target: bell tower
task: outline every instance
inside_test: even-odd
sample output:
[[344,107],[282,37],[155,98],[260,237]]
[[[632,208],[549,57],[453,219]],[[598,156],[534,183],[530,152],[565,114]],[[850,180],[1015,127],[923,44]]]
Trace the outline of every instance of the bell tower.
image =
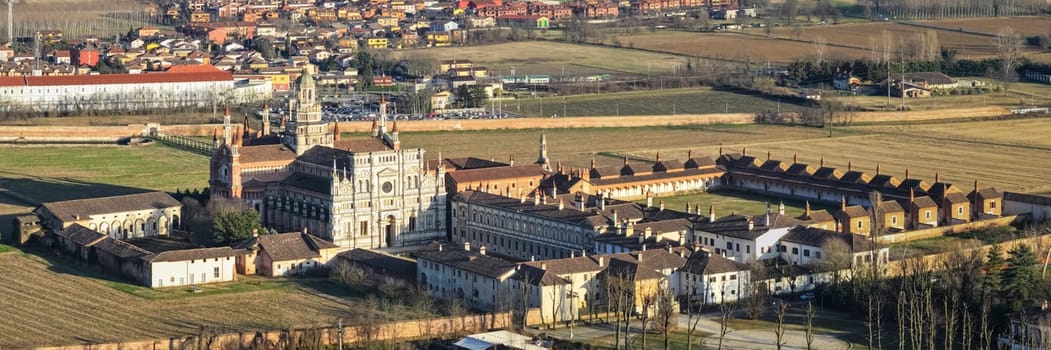
[[297,86],[297,94],[293,103],[295,108],[292,114],[291,123],[288,127],[293,135],[292,140],[294,144],[287,145],[294,149],[297,155],[301,155],[313,146],[319,145],[332,147],[334,143],[334,136],[329,130],[327,123],[322,118],[321,106],[317,101],[314,79],[311,73],[312,67],[304,67],[303,73],[300,77]]

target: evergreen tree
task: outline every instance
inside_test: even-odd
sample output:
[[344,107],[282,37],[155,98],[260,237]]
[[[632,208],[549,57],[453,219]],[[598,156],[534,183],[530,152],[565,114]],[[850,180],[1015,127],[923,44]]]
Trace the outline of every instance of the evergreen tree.
[[1013,311],[1019,311],[1028,306],[1034,305],[1042,299],[1040,287],[1036,271],[1036,258],[1030,247],[1026,245],[1020,245],[1010,251],[1011,256],[1007,261],[1007,266],[1003,272],[1002,288],[1004,297]]
[[988,252],[984,266],[985,273],[982,286],[985,294],[993,296],[998,295],[1002,284],[1002,275],[1005,262],[1002,255],[1002,249],[998,244],[994,244]]
[[267,231],[261,226],[259,213],[253,209],[241,210],[221,209],[213,215],[213,221],[214,239],[217,244],[228,244],[238,240],[251,237],[254,231],[265,234]]

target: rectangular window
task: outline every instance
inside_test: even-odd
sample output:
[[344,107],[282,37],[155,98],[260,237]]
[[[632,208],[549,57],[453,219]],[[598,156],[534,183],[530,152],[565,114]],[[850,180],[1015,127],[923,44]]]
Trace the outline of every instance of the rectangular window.
[[857,225],[857,226],[860,230],[863,226],[863,222],[862,220],[858,220]]
[[810,250],[808,249],[804,249],[804,254],[802,254],[806,257],[809,257],[810,255]]
[[750,245],[746,245],[746,253],[750,254]]
[[798,255],[798,248],[794,247],[792,249],[792,254],[794,255]]
[[823,258],[822,257],[822,252],[820,251],[816,251],[815,253],[815,257],[819,259]]
[[931,217],[931,212],[932,211],[929,210],[925,211],[925,217],[926,219],[930,219]]
[[959,206],[957,211],[958,213],[958,214],[962,215],[964,211],[963,208],[964,210],[963,206]]
[[213,270],[214,278],[220,278],[220,269],[219,267],[215,267]]
[[731,242],[727,242],[726,245],[726,249],[728,250],[732,250],[733,248],[733,243]]
[[731,275],[730,278],[730,280],[735,280],[737,279],[737,275]]
[[989,208],[991,209],[995,209],[997,205],[995,201],[989,201]]

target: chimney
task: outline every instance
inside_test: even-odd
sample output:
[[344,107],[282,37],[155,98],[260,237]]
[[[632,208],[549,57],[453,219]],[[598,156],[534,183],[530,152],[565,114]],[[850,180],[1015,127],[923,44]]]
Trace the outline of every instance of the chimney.
[[785,215],[785,206],[782,200],[779,204],[779,210],[778,210],[780,215]]
[[483,245],[479,247],[479,251],[480,255],[486,255],[486,249],[485,245]]
[[678,241],[680,246],[681,246],[685,245],[686,235],[685,231],[680,231]]
[[821,157],[820,160],[820,167],[824,167],[825,165],[823,157]]
[[509,158],[509,164],[510,166],[514,166],[514,155],[510,155]]
[[618,214],[615,208],[612,211],[612,221],[614,224],[615,226],[618,222]]
[[625,237],[630,237],[634,235],[634,224],[630,223],[628,223],[625,232]]
[[847,206],[847,202],[845,198],[845,196],[841,196],[841,211],[845,211],[845,210]]
[[444,245],[442,244],[438,244],[438,250],[439,252],[443,251]]
[[724,154],[723,147],[721,144],[719,147],[719,154],[720,156]]
[[575,253],[576,253],[575,251],[571,251],[570,254],[570,258],[574,258],[576,257]]
[[653,196],[652,195],[652,191],[649,191],[648,190],[646,199],[647,201],[646,207],[648,208],[652,207]]
[[530,261],[535,261],[535,255],[534,255],[530,257]]
[[464,242],[464,250],[466,251],[470,251],[470,243],[468,242]]
[[747,221],[748,225],[748,230],[750,231],[754,229],[754,221],[751,219],[750,219]]
[[711,204],[709,210],[709,222],[715,223],[714,222],[716,221],[716,217],[714,208],[714,204]]
[[940,173],[936,172],[935,177],[935,183],[939,183],[941,182],[940,179]]
[[685,210],[684,212],[688,214],[689,213],[691,212],[691,203],[689,202],[688,201],[685,205]]
[[909,168],[906,168],[905,171],[905,179],[909,179],[910,174],[909,173]]
[[258,237],[258,229],[253,229],[252,236],[253,237]]
[[742,147],[742,156],[746,156],[747,155],[746,151],[746,147]]
[[600,194],[598,201],[600,210],[605,210],[606,208],[606,203],[605,196]]
[[673,253],[673,247],[671,245],[667,245],[666,248],[667,252],[669,253]]
[[877,164],[875,170],[876,175],[880,175],[880,166],[881,165]]
[[305,225],[302,229],[302,233],[305,234],[309,233],[308,232],[308,229]]
[[767,153],[767,160],[768,162],[771,158],[771,153],[769,150]]
[[564,208],[564,201],[561,199],[559,199],[558,202],[558,208],[559,210],[563,210]]
[[540,195],[539,191],[538,191],[534,193],[534,206],[539,206],[540,204]]
[[541,269],[546,271],[547,265],[547,263],[545,262],[541,262],[541,266],[540,267]]
[[638,255],[638,261],[642,261],[642,252],[645,252],[646,250],[646,245],[643,243],[641,246],[640,252]]
[[797,163],[798,159],[797,157],[798,155],[797,153],[793,155],[793,164]]
[[852,171],[852,162],[850,161],[848,161],[848,171]]
[[688,149],[687,160],[693,159],[692,154],[692,149],[690,149],[689,151]]
[[656,155],[655,163],[660,163],[660,152],[657,152]]
[[604,256],[599,256],[598,259],[598,263],[599,267],[604,267],[605,265],[605,261]]
[[809,218],[810,218],[811,214],[811,209],[809,201],[806,201],[805,208],[804,217]]
[[664,211],[665,207],[665,204],[663,199],[662,198],[659,202],[659,207],[660,211]]
[[586,249],[581,249],[581,257],[585,257],[587,256],[587,252]]

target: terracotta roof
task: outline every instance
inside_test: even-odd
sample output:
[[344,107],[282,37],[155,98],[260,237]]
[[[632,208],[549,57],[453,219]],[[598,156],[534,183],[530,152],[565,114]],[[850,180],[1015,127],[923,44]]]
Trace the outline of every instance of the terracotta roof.
[[697,252],[692,254],[683,266],[678,270],[698,275],[707,275],[743,271],[749,270],[746,265],[730,260],[724,257],[706,252]]
[[262,235],[239,242],[232,246],[237,249],[249,249],[257,247],[265,252],[275,261],[297,260],[321,257],[320,250],[338,248],[338,246],[311,234],[297,232],[289,233]]
[[687,160],[684,164],[684,168],[691,168],[708,167],[716,165],[715,161],[709,157],[699,157],[695,158],[691,158]]
[[792,229],[785,235],[780,240],[817,247],[823,247],[830,239],[838,239],[842,241],[852,248],[852,252],[862,252],[874,249],[872,242],[865,236],[854,234],[847,234],[811,227],[798,226]]
[[896,201],[891,200],[889,201],[884,201],[880,203],[880,210],[884,213],[903,212],[904,210],[902,206]]
[[418,252],[417,255],[418,260],[422,259],[454,268],[492,278],[510,277],[510,273],[514,271],[516,264],[510,261],[472,251],[465,250],[461,247],[451,246],[444,246],[442,250],[430,249]]
[[859,205],[849,206],[840,212],[841,215],[844,215],[850,218],[854,218],[865,217],[869,216],[869,213],[867,209]]
[[914,208],[922,208],[939,207],[930,197],[926,196],[918,196],[914,198],[914,199],[911,205]]
[[511,278],[518,280],[520,280],[532,285],[540,285],[545,286],[570,284],[570,281],[559,276],[555,273],[549,270],[545,270],[534,265],[530,265],[522,264]]
[[74,224],[69,227],[57,233],[58,234],[81,246],[89,247],[101,241],[107,237],[106,235],[90,229],[79,224]]
[[152,263],[159,262],[172,262],[207,259],[229,257],[233,257],[241,254],[230,247],[214,247],[212,248],[203,248],[168,251],[144,256],[143,259]]
[[78,215],[85,219],[89,216],[94,215],[116,213],[141,210],[160,209],[175,207],[181,207],[180,203],[169,195],[163,192],[146,192],[146,193],[65,201],[44,203],[42,206],[61,221],[74,221]]
[[99,251],[104,252],[122,259],[126,259],[142,257],[152,254],[153,253],[126,242],[107,237],[93,246]]
[[0,80],[0,86],[53,86],[86,85],[127,84],[172,83],[204,82],[211,81],[233,81],[232,73],[217,70],[216,72],[194,73],[167,73],[117,74],[85,75],[59,76],[27,76],[17,79],[6,79]]
[[459,170],[448,173],[449,177],[458,183],[462,183],[484,181],[493,181],[526,177],[542,177],[550,173],[545,171],[542,166],[535,164],[518,166],[501,166]]
[[385,276],[392,275],[403,278],[415,280],[417,268],[416,262],[402,258],[371,250],[363,249],[358,248],[340,253],[336,256],[379,271]]
[[277,161],[285,161],[292,162],[295,158],[295,152],[280,144],[271,144],[269,145],[247,146],[240,147],[239,151],[240,157],[240,162],[246,163]]
[[335,142],[334,148],[345,150],[356,153],[367,152],[376,152],[390,150],[391,148],[386,145],[383,141],[376,138],[354,138],[342,139],[339,141]]
[[[995,198],[1004,196],[998,191],[994,188],[989,187],[979,188],[978,193],[982,198],[987,199]],[[968,198],[973,200],[974,198],[975,191],[971,191],[968,195]]]

